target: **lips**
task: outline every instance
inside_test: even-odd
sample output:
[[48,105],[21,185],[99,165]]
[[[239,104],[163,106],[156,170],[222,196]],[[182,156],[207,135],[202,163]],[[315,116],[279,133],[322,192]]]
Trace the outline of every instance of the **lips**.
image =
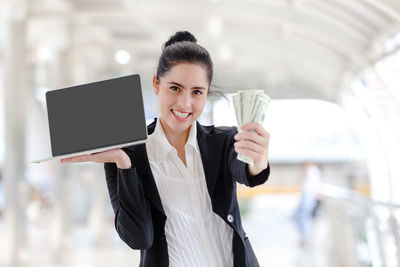
[[172,109],[171,108],[171,112],[174,116],[176,118],[180,121],[185,121],[189,118],[192,113],[179,111]]

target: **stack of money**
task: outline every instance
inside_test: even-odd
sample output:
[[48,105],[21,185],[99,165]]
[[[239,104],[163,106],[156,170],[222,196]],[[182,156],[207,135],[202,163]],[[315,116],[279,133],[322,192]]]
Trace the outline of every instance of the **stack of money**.
[[[244,91],[239,91],[234,95],[232,97],[235,113],[239,129],[239,132],[241,132],[240,128],[244,124],[252,122],[256,122],[263,125],[267,109],[271,98],[265,94],[263,90],[242,90]],[[238,154],[238,159],[252,166],[253,160],[245,155]]]

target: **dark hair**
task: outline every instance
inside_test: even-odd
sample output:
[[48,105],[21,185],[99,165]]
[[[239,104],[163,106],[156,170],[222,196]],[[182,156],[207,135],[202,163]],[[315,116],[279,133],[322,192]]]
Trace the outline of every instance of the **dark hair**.
[[197,40],[190,32],[186,31],[179,31],[169,38],[169,40],[164,44],[163,48],[162,53],[159,59],[156,76],[158,79],[164,75],[173,67],[178,64],[186,62],[187,63],[196,63],[201,65],[206,68],[209,84],[211,85],[213,74],[213,63],[211,59],[210,55],[206,49],[198,44],[197,45]]
[[208,51],[203,47],[197,44],[197,40],[190,32],[186,31],[179,31],[169,38],[169,39],[163,46],[161,55],[159,59],[156,76],[158,79],[164,75],[173,67],[178,64],[186,62],[187,63],[196,63],[201,65],[206,68],[208,81],[209,81],[210,87],[208,91],[208,96],[221,96],[229,101],[222,91],[214,89],[215,85],[211,92],[211,84],[213,76],[213,63],[210,55]]

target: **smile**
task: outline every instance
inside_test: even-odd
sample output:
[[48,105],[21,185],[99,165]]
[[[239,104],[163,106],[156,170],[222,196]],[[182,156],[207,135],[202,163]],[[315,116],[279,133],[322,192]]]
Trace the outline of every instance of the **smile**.
[[171,109],[172,113],[178,118],[181,119],[185,119],[191,115],[191,113],[187,113],[176,111],[178,110]]

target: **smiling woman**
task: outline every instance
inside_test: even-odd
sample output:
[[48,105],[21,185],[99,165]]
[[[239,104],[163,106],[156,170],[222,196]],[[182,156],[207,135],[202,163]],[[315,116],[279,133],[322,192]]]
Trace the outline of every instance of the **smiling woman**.
[[[115,216],[115,225],[120,238],[132,248],[141,250],[140,266],[233,266],[248,267],[259,266],[249,240],[243,229],[236,194],[236,181],[251,187],[264,183],[268,178],[270,171],[268,161],[269,134],[260,124],[254,123],[244,124],[239,135],[236,127],[225,127],[203,126],[197,121],[205,106],[213,74],[213,66],[211,58],[207,50],[196,43],[194,36],[188,32],[178,32],[166,42],[159,60],[157,72],[153,77],[153,89],[158,98],[160,114],[148,127],[149,136],[146,143],[125,148],[107,151],[91,155],[66,159],[62,162],[81,161],[104,162],[107,184]],[[236,159],[239,152],[254,159],[254,164],[250,166]]]

